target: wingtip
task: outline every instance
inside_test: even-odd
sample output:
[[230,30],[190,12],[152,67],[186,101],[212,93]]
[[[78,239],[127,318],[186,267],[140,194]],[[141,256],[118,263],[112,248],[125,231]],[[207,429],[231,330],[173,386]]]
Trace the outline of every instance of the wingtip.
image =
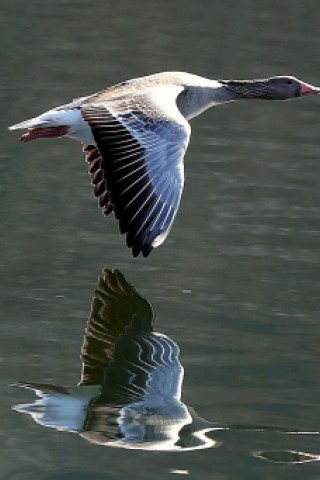
[[143,257],[146,257],[144,258],[148,257],[153,249],[153,247],[151,246],[145,246],[142,250]]
[[148,257],[153,249],[153,246],[146,244],[148,245],[142,245],[139,243],[134,243],[127,238],[127,246],[132,249],[132,254],[135,259],[141,253],[144,258]]

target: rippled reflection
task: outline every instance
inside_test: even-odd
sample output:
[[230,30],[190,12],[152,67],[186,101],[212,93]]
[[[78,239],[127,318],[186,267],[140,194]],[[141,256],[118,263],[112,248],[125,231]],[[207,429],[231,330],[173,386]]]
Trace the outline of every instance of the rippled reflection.
[[[166,335],[153,331],[154,313],[149,301],[141,296],[119,271],[112,271],[105,269],[94,294],[89,318],[81,351],[82,367],[80,383],[75,387],[67,387],[22,381],[18,386],[34,390],[39,398],[32,403],[12,407],[19,412],[31,415],[38,424],[59,430],[77,433],[90,442],[115,447],[162,451],[190,450],[220,446],[221,442],[208,436],[223,430],[268,431],[292,434],[307,433],[279,427],[243,425],[224,425],[207,421],[198,416],[196,412],[181,401],[181,394],[184,370],[179,360],[179,346]],[[256,457],[273,461],[280,456],[271,451],[252,454]],[[303,453],[303,457],[311,461],[312,454]]]
[[274,463],[299,464],[320,461],[320,455],[313,454],[309,453],[290,450],[272,450],[266,451],[256,452],[255,457],[270,461]]

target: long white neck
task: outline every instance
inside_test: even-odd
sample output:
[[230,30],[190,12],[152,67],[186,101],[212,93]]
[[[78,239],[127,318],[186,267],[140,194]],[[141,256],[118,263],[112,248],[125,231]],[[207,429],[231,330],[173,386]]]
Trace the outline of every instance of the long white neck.
[[191,86],[186,87],[182,93],[177,97],[177,106],[181,113],[185,118],[190,119],[197,116],[210,107],[235,100],[235,96],[224,87],[223,85],[216,81],[212,81],[212,85],[204,87],[203,86],[199,87]]

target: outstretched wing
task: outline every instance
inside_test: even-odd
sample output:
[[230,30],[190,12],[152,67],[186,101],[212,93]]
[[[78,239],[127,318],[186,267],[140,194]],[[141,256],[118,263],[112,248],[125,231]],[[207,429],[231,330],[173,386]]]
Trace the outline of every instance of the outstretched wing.
[[[179,205],[184,183],[183,158],[190,138],[190,126],[177,109],[175,99],[171,99],[173,113],[159,107],[161,96],[158,91],[157,95],[150,95],[146,98],[141,96],[133,97],[130,102],[118,101],[87,104],[81,108],[83,117],[89,124],[101,156],[100,168],[104,182],[101,186],[106,191],[119,223],[121,233],[126,233],[127,245],[132,248],[134,257],[141,253],[147,257],[152,249],[160,245],[168,235]],[[98,194],[104,195],[103,189]]]
[[81,350],[82,370],[81,379],[78,385],[101,385],[103,381],[105,370],[113,358],[115,346],[119,338],[125,331],[127,326],[130,325],[134,316],[143,320],[148,325],[150,330],[153,328],[153,311],[151,305],[146,299],[142,297],[132,285],[128,283],[120,272],[116,270],[112,271],[105,269],[96,289],[94,295],[92,302],[91,311],[88,321],[83,344]]

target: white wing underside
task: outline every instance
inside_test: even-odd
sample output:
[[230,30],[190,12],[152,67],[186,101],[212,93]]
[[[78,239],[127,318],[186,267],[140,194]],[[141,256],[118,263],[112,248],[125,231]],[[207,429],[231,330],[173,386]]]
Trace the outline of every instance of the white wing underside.
[[122,233],[126,233],[128,246],[132,247],[135,256],[141,252],[147,257],[153,247],[160,245],[168,235],[179,205],[184,183],[183,159],[190,137],[190,127],[176,106],[176,97],[182,91],[182,87],[156,86],[141,95],[132,95],[130,99],[122,98],[111,101],[100,102],[98,96],[93,103],[85,104],[81,109],[83,117],[90,125],[93,136],[101,154],[108,191]]

